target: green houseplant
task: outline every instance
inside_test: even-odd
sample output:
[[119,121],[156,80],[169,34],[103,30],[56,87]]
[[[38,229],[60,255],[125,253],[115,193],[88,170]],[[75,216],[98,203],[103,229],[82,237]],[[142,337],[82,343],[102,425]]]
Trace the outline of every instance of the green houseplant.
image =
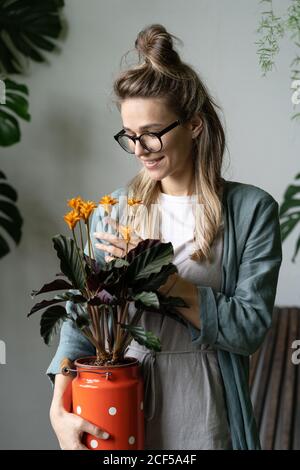
[[[72,382],[73,408],[74,412],[109,432],[113,438],[101,443],[102,449],[143,449],[144,441],[143,392],[142,378],[139,369],[139,363],[135,358],[125,357],[126,348],[133,339],[150,350],[161,351],[160,340],[150,332],[137,325],[143,312],[151,311],[170,316],[178,321],[185,323],[178,314],[177,307],[189,307],[182,298],[167,296],[159,291],[171,275],[177,272],[177,268],[172,262],[174,251],[171,243],[163,243],[157,239],[138,240],[134,238],[130,225],[115,225],[125,244],[125,256],[105,262],[97,261],[91,241],[90,226],[90,217],[97,205],[92,201],[83,201],[79,196],[68,201],[73,210],[64,216],[74,237],[70,238],[60,235],[53,236],[53,244],[60,262],[60,278],[44,285],[41,289],[32,291],[32,297],[55,291],[64,291],[49,300],[44,300],[34,305],[28,316],[40,310],[45,310],[41,317],[40,333],[47,345],[64,321],[70,320],[95,347],[96,355],[91,357],[79,358],[75,361],[77,376]],[[106,209],[103,215],[108,215],[112,206],[117,204],[117,200],[106,194],[100,202]],[[98,449],[101,441],[90,435],[86,435],[86,445],[91,449]],[[71,299],[77,310],[70,315],[62,304]],[[88,249],[84,250],[82,223],[84,223]],[[133,317],[129,319],[128,310],[131,303],[136,307]],[[134,199],[128,199],[128,204],[131,208],[142,202]],[[77,236],[75,227],[80,228]],[[101,373],[106,377],[101,381]]]

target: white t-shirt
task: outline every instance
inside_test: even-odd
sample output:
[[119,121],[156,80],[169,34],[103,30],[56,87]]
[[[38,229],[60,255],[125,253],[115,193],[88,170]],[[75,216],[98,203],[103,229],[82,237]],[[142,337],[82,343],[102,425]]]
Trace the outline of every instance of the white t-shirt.
[[185,279],[197,285],[203,285],[210,286],[217,291],[220,289],[221,277],[221,268],[223,241],[222,233],[217,236],[212,246],[214,259],[212,263],[190,260],[189,255],[195,251],[194,237],[195,221],[195,214],[201,214],[201,209],[196,213],[197,195],[187,196],[176,196],[163,193],[160,193],[159,199],[160,223],[160,239],[164,242],[172,242],[174,249],[174,258],[172,262],[177,266],[179,275]]

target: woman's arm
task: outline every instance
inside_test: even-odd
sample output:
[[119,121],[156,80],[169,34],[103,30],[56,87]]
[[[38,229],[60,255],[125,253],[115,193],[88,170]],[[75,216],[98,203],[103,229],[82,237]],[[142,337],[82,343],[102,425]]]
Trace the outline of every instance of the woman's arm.
[[253,209],[253,218],[249,227],[249,231],[239,267],[237,282],[235,288],[234,295],[228,296],[220,292],[215,292],[211,287],[197,286],[199,306],[198,313],[201,318],[201,328],[199,332],[191,323],[187,324],[192,337],[192,342],[196,344],[208,343],[218,348],[242,355],[249,355],[254,353],[261,344],[271,324],[280,267],[282,260],[282,247],[278,208],[278,203],[269,195],[263,198]]
[[58,373],[55,377],[55,381],[53,397],[50,409],[50,420],[55,433],[59,442],[60,448],[63,450],[89,450],[82,442],[83,433],[89,433],[100,439],[106,439],[109,437],[108,433],[104,432],[98,427],[76,415],[71,412],[72,406],[72,378]]

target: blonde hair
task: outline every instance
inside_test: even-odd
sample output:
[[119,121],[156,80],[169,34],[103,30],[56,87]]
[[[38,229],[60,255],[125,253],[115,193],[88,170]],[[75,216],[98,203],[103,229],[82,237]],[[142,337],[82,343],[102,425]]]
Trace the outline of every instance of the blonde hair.
[[[132,97],[155,98],[162,98],[166,104],[184,123],[197,114],[202,118],[203,126],[201,133],[194,141],[192,155],[194,167],[194,187],[198,203],[203,205],[202,224],[199,217],[195,218],[194,240],[196,251],[190,255],[191,259],[201,261],[207,260],[212,262],[212,252],[211,247],[222,226],[222,197],[225,180],[221,176],[221,170],[225,145],[225,134],[215,108],[221,109],[214,101],[205,86],[191,66],[181,61],[180,57],[173,47],[173,39],[179,39],[171,34],[161,24],[151,24],[138,33],[135,43],[139,58],[139,63],[119,73],[114,82],[113,89],[115,96],[115,102],[120,112],[122,100]],[[133,225],[137,233],[141,233],[147,226],[148,238],[153,238],[151,231],[151,204],[157,204],[161,188],[160,181],[152,180],[146,169],[142,168],[127,184],[128,196],[141,199],[147,211],[141,207],[136,210]]]

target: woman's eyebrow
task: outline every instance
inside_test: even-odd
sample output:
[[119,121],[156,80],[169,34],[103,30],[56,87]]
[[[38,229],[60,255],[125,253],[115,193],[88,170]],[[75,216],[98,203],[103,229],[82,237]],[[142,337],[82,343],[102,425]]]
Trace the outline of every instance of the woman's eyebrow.
[[[145,125],[141,127],[139,127],[139,130],[145,130],[150,127],[158,127],[162,126],[162,123],[152,123]],[[131,129],[124,126],[123,125],[123,129],[129,131],[131,131]]]

